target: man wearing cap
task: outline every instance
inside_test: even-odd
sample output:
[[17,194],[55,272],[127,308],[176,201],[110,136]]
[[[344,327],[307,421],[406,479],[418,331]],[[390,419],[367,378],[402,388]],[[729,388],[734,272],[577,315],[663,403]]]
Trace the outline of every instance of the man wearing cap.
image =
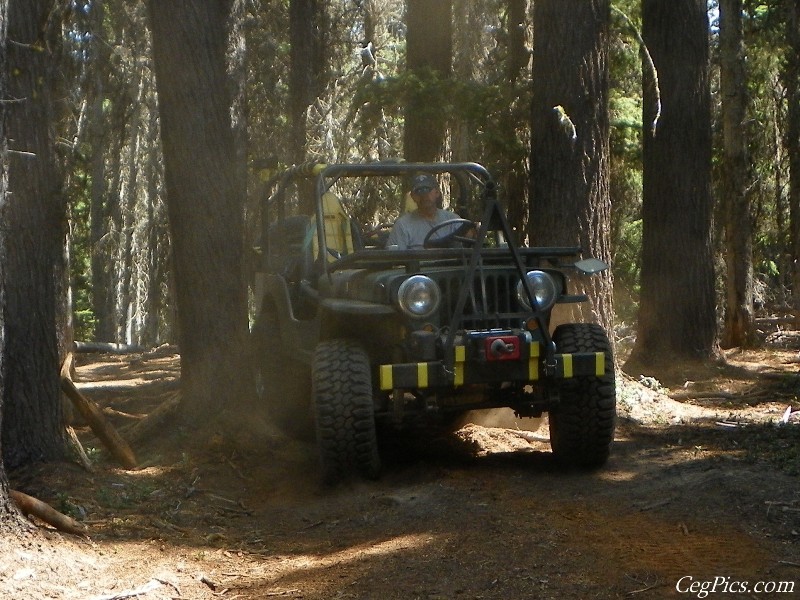
[[[450,220],[460,218],[457,213],[438,207],[442,196],[436,180],[431,174],[418,174],[411,179],[411,196],[417,206],[416,210],[404,214],[397,219],[390,233],[386,247],[401,250],[422,248],[424,239],[433,227]],[[449,229],[445,227],[440,236],[450,233]]]

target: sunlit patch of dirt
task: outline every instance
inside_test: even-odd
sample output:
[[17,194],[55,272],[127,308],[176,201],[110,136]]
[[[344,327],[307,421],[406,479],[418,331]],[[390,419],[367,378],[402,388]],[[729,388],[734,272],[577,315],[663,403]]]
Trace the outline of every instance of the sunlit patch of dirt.
[[[696,370],[679,368],[669,377],[619,375],[618,386],[619,424],[609,465],[595,472],[563,472],[550,455],[547,420],[516,419],[508,412],[474,415],[453,435],[394,441],[386,455],[384,476],[376,482],[353,481],[332,489],[320,485],[314,444],[283,437],[270,426],[237,439],[212,429],[202,435],[169,426],[133,447],[142,467],[131,472],[118,467],[84,423],[74,424],[95,465],[91,473],[74,464],[46,465],[11,474],[12,486],[38,497],[87,525],[88,539],[62,534],[37,522],[38,532],[0,540],[0,598],[139,598],[145,599],[282,598],[642,598],[674,597],[677,580],[688,575],[697,580],[721,578],[800,582],[800,487],[791,465],[800,463],[798,433],[798,404],[797,350],[783,348],[726,353],[727,364]],[[167,348],[138,355],[81,355],[74,378],[80,390],[98,404],[121,431],[175,396],[180,374],[178,355]]]

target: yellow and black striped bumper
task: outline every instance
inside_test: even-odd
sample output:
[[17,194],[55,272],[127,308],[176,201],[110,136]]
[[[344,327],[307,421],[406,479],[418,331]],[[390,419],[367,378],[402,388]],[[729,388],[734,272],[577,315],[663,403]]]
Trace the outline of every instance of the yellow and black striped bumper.
[[[543,361],[539,354],[539,345],[531,344],[526,356],[514,361],[487,361],[467,360],[465,346],[456,346],[453,372],[448,372],[442,361],[380,365],[379,373],[380,389],[386,391],[394,389],[417,389],[435,387],[458,387],[462,385],[510,381],[528,382],[543,379],[544,368]],[[605,374],[605,352],[584,352],[569,354],[555,354],[552,367],[547,378],[561,379],[582,376],[600,376]]]

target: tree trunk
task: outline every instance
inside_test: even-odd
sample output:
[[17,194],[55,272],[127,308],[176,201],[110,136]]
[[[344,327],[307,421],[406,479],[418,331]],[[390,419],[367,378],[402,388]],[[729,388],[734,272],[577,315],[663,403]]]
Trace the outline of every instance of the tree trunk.
[[[529,162],[523,154],[514,153],[503,167],[501,184],[506,191],[508,217],[511,227],[517,231],[519,238],[523,238],[526,231],[529,211]],[[506,0],[507,7],[506,24],[506,33],[508,42],[507,77],[513,89],[521,85],[519,81],[521,77],[525,82],[530,74],[528,70],[530,53],[526,44],[526,29],[528,9],[528,0]],[[512,103],[505,117],[506,122],[500,124],[509,140],[522,137],[519,131],[520,126],[517,112]]]
[[[145,306],[145,323],[143,328],[142,345],[154,347],[171,340],[167,334],[171,324],[167,321],[165,313],[169,266],[170,242],[166,215],[163,205],[160,201],[159,190],[163,188],[161,164],[161,154],[156,144],[149,143],[146,170],[148,174],[147,193],[147,255],[146,260],[148,277],[147,284],[147,296]],[[158,139],[158,128],[157,109],[153,105],[148,130],[148,138]]]
[[199,425],[226,408],[234,411],[254,395],[253,379],[247,358],[248,323],[244,271],[244,199],[237,191],[234,138],[231,123],[230,89],[226,69],[226,27],[230,11],[230,1],[189,0],[178,3],[151,0],[148,5],[153,33],[153,46],[160,114],[168,211],[174,261],[175,287],[178,312],[178,342],[181,356],[182,412],[188,423]]
[[721,88],[723,132],[723,152],[722,201],[724,209],[726,280],[725,326],[722,344],[725,347],[750,346],[754,341],[753,284],[753,239],[750,202],[747,193],[749,167],[748,163],[745,124],[747,102],[743,39],[742,34],[742,0],[720,0],[720,42]]
[[800,311],[800,0],[785,0],[787,12],[787,35],[789,46],[786,56],[786,65],[784,74],[787,99],[787,122],[785,144],[789,160],[789,185],[790,227],[792,276],[792,303],[794,309]]
[[439,96],[447,93],[446,80],[451,77],[453,48],[452,33],[452,0],[407,0],[406,69],[419,80],[419,86],[412,90],[405,111],[404,146],[405,158],[410,161],[431,161],[439,159],[443,154],[446,135],[446,118],[439,107],[446,103]]
[[[8,255],[6,214],[8,195],[7,115],[9,104],[5,102],[0,102],[0,274],[4,271]],[[3,462],[0,452],[0,534],[5,535],[21,530],[23,521],[15,509],[9,494],[9,487]],[[0,427],[2,423],[5,383],[5,364],[7,356],[4,336],[0,335]],[[9,98],[7,53],[4,51],[0,53],[0,98]],[[8,22],[8,0],[0,0],[0,48],[6,49],[6,30]],[[0,277],[0,330],[5,327],[4,319],[5,287],[4,277]]]
[[7,468],[62,458],[65,447],[59,379],[59,357],[56,333],[56,283],[63,275],[63,252],[65,237],[66,205],[56,165],[52,98],[59,97],[54,89],[59,61],[52,49],[59,47],[61,31],[52,16],[53,4],[48,0],[13,0],[9,3],[7,52],[11,76],[8,97],[22,99],[9,105],[10,137],[13,143],[9,166],[9,189],[11,194],[6,209],[9,249],[3,275],[6,285],[6,358],[4,366],[4,415],[2,430],[4,459]]
[[[133,314],[135,310],[136,294],[134,275],[134,258],[139,240],[136,234],[137,219],[136,208],[138,191],[140,186],[141,147],[145,136],[142,111],[133,112],[129,125],[130,130],[128,153],[124,170],[125,176],[120,205],[121,212],[120,219],[119,269],[118,296],[119,308],[117,312],[117,339],[127,343],[138,343],[139,339],[133,339],[131,335]],[[136,90],[135,106],[141,106],[145,99],[146,84],[144,73],[137,68],[129,87]]]
[[645,365],[676,358],[693,360],[714,357],[717,352],[713,257],[712,249],[711,144],[708,19],[705,0],[643,0],[643,37],[655,66],[658,88],[653,78],[654,74],[646,62],[643,69],[645,81],[643,111],[644,134],[643,155],[643,236],[640,304],[637,339],[631,359]]
[[325,47],[323,39],[325,7],[326,3],[319,0],[290,0],[290,33],[291,45],[290,54],[291,68],[289,80],[290,90],[290,116],[292,132],[292,161],[297,164],[306,161],[306,117],[308,108],[312,105],[320,93],[323,85],[322,78],[326,66]]
[[526,45],[526,38],[525,34],[527,19],[528,0],[505,0],[506,7],[506,31],[508,42],[508,53],[506,69],[508,80],[513,83],[519,78],[521,72],[526,69],[530,60],[530,54]]
[[90,23],[94,38],[90,77],[91,78],[89,115],[88,139],[91,149],[89,164],[91,181],[90,198],[90,233],[92,309],[95,321],[94,339],[109,341],[115,339],[113,301],[110,266],[105,252],[100,250],[99,245],[106,234],[109,215],[106,160],[106,147],[110,140],[111,127],[107,124],[104,106],[106,90],[105,80],[108,76],[110,53],[111,48],[103,38],[103,21],[105,13],[105,2],[97,2],[90,13]]
[[249,0],[233,0],[229,26],[229,40],[228,69],[232,92],[232,107],[231,111],[236,153],[236,161],[235,176],[238,187],[236,192],[243,198],[247,199],[248,170],[247,165],[248,149],[247,75],[247,53],[246,26],[248,15],[247,11]]
[[[580,246],[586,254],[610,262],[609,234],[610,230],[608,81],[608,32],[610,17],[610,0],[567,2],[560,0],[538,0],[534,4],[533,108],[531,121],[530,198],[529,236],[532,245]],[[591,297],[593,315],[582,316],[600,323],[610,334],[613,320],[611,275],[609,271],[579,283]]]

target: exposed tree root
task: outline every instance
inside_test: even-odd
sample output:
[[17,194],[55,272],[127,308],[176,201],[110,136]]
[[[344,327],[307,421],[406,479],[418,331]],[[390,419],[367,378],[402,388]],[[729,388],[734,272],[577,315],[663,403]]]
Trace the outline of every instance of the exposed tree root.
[[70,517],[59,512],[46,503],[22,492],[14,490],[9,490],[9,495],[24,516],[31,515],[61,531],[72,534],[83,536],[87,535],[87,531],[85,527]]

